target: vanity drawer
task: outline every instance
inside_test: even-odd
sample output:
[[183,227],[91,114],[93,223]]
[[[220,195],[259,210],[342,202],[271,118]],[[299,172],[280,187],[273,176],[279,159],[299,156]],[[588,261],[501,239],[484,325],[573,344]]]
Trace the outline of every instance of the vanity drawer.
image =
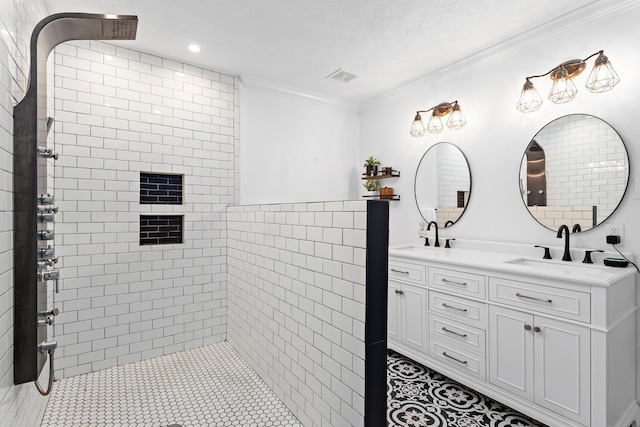
[[444,315],[455,319],[466,324],[482,329],[486,329],[487,319],[487,306],[483,303],[433,291],[429,293],[429,306],[430,312]]
[[436,338],[451,342],[464,349],[478,353],[485,356],[485,331],[481,329],[470,326],[457,321],[433,314],[429,314],[429,322],[430,336]]
[[483,380],[486,380],[486,360],[484,356],[480,356],[467,351],[457,346],[448,343],[433,336],[430,340],[430,350],[431,356],[440,362],[464,373]]
[[409,263],[392,259],[390,259],[388,263],[388,278],[391,279],[404,281],[426,286],[426,267],[422,265]]
[[429,287],[431,288],[473,297],[485,299],[486,293],[486,280],[485,276],[476,274],[461,272],[454,270],[450,270],[432,267],[429,267]]
[[590,319],[590,293],[583,292],[505,279],[489,277],[489,300],[527,309],[533,311],[589,323]]

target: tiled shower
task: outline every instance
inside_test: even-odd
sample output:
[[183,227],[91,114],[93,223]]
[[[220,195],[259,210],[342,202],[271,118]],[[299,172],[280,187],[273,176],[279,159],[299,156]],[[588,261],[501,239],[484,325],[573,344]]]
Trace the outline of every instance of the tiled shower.
[[[61,279],[54,305],[60,309],[53,328],[58,347],[55,353],[57,379],[67,378],[229,340],[246,361],[305,425],[360,423],[365,411],[365,321],[366,201],[265,205],[233,208],[238,192],[238,81],[234,77],[98,41],[78,41],[59,45],[52,54],[50,83],[57,159],[53,164],[54,199],[59,210],[55,218],[55,245]],[[10,309],[1,313],[2,361],[2,423],[33,422],[42,415],[39,409],[28,421],[20,407],[30,400],[30,383],[20,388],[12,385],[11,279],[7,277],[0,290],[1,303]],[[148,179],[180,177],[180,199],[170,200],[149,198]],[[170,239],[147,240],[159,230],[175,226],[178,220],[181,243]],[[14,101],[22,96],[17,86]],[[8,247],[2,257],[12,254]]]
[[[225,206],[234,202],[234,167],[236,114],[234,77],[95,41],[63,44],[56,49],[56,146],[60,154],[55,171],[55,188],[61,214],[56,224],[56,239],[63,285],[57,300],[61,313],[56,320],[55,334],[60,346],[57,356],[58,377],[66,377],[209,344],[226,339],[225,260]],[[150,203],[142,198],[141,175],[180,175],[183,179],[183,203]],[[143,219],[156,216],[166,219],[171,216],[183,219],[184,244],[142,244]]]

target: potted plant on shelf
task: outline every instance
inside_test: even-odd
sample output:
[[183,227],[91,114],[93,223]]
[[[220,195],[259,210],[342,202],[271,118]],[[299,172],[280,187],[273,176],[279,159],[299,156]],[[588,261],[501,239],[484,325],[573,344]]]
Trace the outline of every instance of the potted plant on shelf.
[[363,186],[365,188],[364,197],[374,197],[378,196],[378,190],[380,186],[379,182],[376,180],[366,180]]
[[370,156],[367,160],[366,158],[364,165],[366,169],[366,175],[374,176],[377,175],[378,171],[378,165],[381,165],[380,161],[376,158],[372,156]]

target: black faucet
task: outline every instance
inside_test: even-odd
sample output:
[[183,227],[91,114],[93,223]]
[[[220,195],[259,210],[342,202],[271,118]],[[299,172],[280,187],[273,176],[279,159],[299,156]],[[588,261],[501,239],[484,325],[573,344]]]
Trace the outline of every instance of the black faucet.
[[569,229],[567,225],[561,225],[558,230],[557,234],[557,238],[562,238],[562,232],[565,231],[565,248],[564,253],[562,259],[564,261],[572,261],[570,254],[570,249],[569,236],[570,234]]
[[455,223],[451,220],[447,220],[449,221],[445,222],[444,226],[445,228],[454,224]]
[[580,224],[577,223],[573,226],[572,231],[574,233],[583,231],[581,229],[581,228]]
[[438,226],[437,222],[433,221],[432,221],[428,223],[427,227],[427,231],[430,230],[431,225],[433,224],[435,227],[435,240],[434,247],[438,247],[440,246],[438,236]]

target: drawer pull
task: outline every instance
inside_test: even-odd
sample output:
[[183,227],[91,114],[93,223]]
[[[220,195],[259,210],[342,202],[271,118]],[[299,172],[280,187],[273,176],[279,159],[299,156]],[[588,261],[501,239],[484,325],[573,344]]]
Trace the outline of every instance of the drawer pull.
[[461,364],[466,364],[469,362],[462,360],[458,359],[449,355],[445,352],[443,352],[442,355],[457,362]]
[[409,272],[407,271],[403,271],[392,268],[391,267],[391,271],[395,273],[401,273],[399,274],[409,275]]
[[539,333],[541,332],[541,328],[537,326],[535,327],[534,328],[534,332]]
[[451,306],[445,303],[442,303],[442,306],[448,309],[452,309],[463,312],[467,312],[467,309],[463,309]]
[[443,278],[442,277],[441,282],[442,282],[446,284],[453,284],[463,286],[467,286],[467,283],[465,282],[459,282],[453,281]]
[[446,327],[442,327],[442,330],[448,333],[453,334],[460,337],[465,338],[467,337],[467,334],[461,334],[457,332],[447,329]]
[[548,303],[552,303],[552,301],[551,299],[547,299],[547,300],[535,297],[525,295],[518,293],[516,293],[516,296],[521,298],[533,300]]
[[403,295],[404,293],[404,291],[397,289],[396,288],[395,293],[399,295]]
[[526,331],[530,331],[532,329],[531,325],[527,324],[526,325],[525,323],[524,328]]

